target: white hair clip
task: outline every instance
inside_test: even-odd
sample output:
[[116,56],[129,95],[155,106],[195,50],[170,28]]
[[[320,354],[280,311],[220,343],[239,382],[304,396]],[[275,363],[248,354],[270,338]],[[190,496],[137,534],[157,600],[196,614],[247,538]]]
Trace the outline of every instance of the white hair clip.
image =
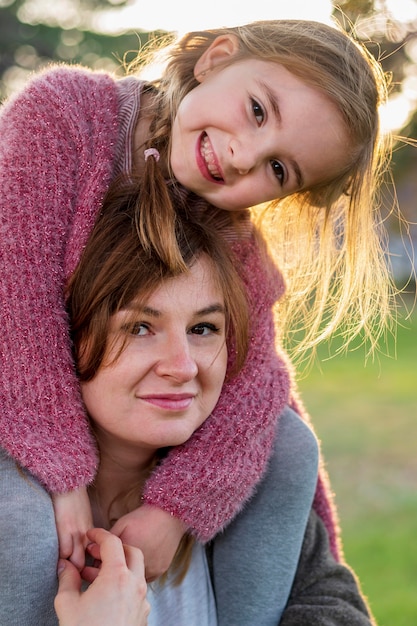
[[160,154],[158,150],[154,148],[149,148],[144,151],[145,162],[150,157],[154,157],[155,161],[158,162],[160,158]]

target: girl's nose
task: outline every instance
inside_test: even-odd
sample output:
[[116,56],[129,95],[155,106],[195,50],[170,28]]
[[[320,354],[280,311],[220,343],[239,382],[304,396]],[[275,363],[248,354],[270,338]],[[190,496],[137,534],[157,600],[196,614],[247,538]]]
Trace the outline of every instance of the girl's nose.
[[169,377],[177,382],[182,383],[187,382],[195,378],[198,372],[198,367],[196,361],[191,352],[187,341],[170,341],[164,350],[162,355],[155,368],[156,373],[160,376],[165,377]]
[[234,169],[242,176],[246,175],[255,167],[257,160],[257,153],[256,146],[250,145],[249,141],[245,143],[243,141],[231,140],[229,146],[231,161]]

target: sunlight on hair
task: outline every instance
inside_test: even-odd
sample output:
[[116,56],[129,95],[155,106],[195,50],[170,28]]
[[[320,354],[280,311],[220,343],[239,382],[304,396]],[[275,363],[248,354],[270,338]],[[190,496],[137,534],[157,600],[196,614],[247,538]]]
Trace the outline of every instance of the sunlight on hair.
[[405,126],[408,121],[413,110],[413,108],[408,99],[402,94],[396,94],[389,99],[386,104],[381,107],[381,127],[382,133],[396,132]]

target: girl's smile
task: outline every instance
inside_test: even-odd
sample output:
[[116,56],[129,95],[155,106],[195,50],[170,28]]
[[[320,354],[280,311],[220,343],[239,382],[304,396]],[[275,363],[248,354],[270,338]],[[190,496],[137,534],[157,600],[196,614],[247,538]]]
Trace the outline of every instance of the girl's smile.
[[200,84],[188,93],[181,102],[173,125],[171,159],[172,170],[177,180],[187,188],[221,209],[239,210],[288,195],[335,177],[347,164],[349,157],[349,141],[342,119],[334,104],[323,94],[300,79],[278,64],[256,59],[245,59],[226,66],[215,66],[200,79]]
[[209,139],[206,133],[204,132],[196,146],[196,155],[197,163],[203,176],[210,181],[217,182],[221,185],[224,181],[220,167],[214,153]]

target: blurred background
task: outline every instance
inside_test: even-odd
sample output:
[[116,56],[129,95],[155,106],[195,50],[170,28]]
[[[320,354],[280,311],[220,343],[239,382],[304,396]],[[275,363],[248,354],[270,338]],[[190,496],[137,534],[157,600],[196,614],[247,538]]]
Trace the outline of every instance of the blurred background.
[[[313,367],[299,376],[303,397],[319,436],[339,508],[346,557],[358,574],[380,626],[411,626],[417,623],[417,543],[415,535],[417,524],[417,314],[413,312],[416,285],[413,276],[417,236],[417,149],[402,139],[394,143],[392,171],[400,208],[405,220],[401,225],[390,213],[391,199],[387,197],[384,215],[388,229],[393,276],[398,286],[405,290],[398,302],[399,326],[396,341],[390,337],[375,358],[368,361],[360,348],[345,355],[328,359],[329,346],[323,346]],[[293,0],[289,2],[214,0],[197,7],[186,0],[59,0],[0,0],[0,100],[7,98],[23,85],[31,73],[53,61],[77,63],[123,75],[122,62],[132,60],[139,46],[145,44],[150,33],[192,30],[241,23],[257,19],[300,18],[327,22],[334,16],[356,35],[381,62],[386,71],[392,73],[392,88],[389,102],[383,112],[383,126],[397,136],[417,140],[417,0],[342,0],[336,4],[326,0]]]

